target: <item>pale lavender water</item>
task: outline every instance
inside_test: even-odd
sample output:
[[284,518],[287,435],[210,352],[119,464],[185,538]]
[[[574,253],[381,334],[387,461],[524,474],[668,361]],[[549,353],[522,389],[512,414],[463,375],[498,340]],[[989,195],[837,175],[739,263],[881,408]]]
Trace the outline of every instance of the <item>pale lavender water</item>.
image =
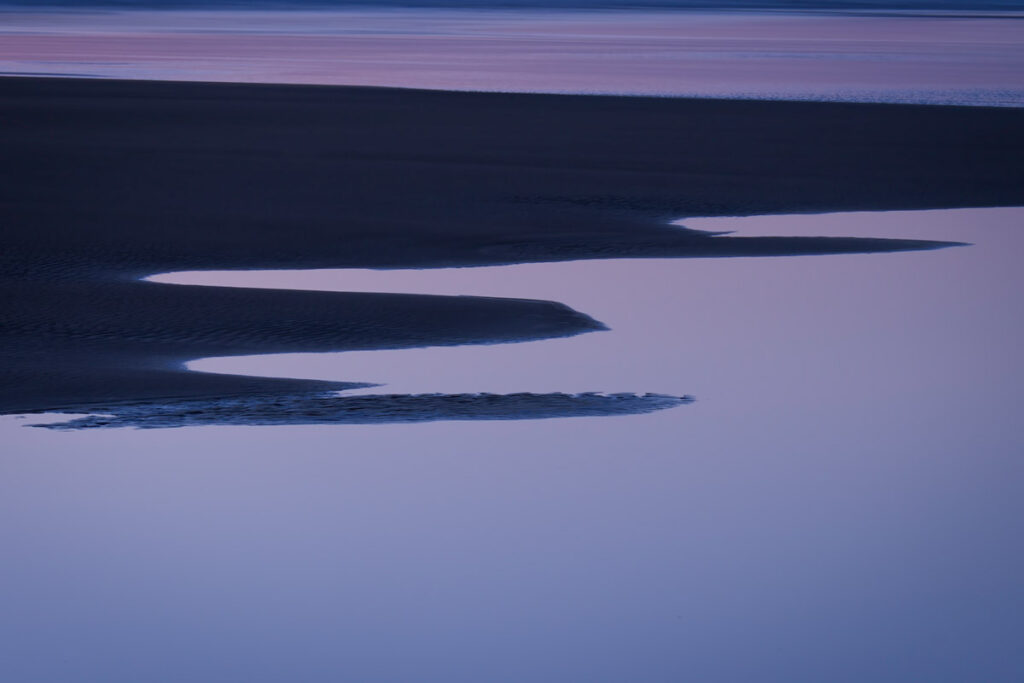
[[612,330],[568,339],[496,346],[201,361],[197,368],[387,382],[394,390],[658,390],[696,394],[694,405],[642,416],[505,422],[336,427],[226,427],[57,433],[20,427],[26,420],[0,418],[5,454],[0,460],[0,535],[4,542],[2,639],[10,680],[481,681],[1018,681],[1022,678],[1024,469],[1019,394],[1022,385],[1024,209],[981,209],[683,221],[689,227],[754,234],[861,235],[970,241],[974,246],[892,254],[747,259],[606,261],[425,272],[317,272],[162,276],[191,282],[544,297],[562,301],[609,324]]
[[988,17],[965,13],[878,16],[839,14],[562,11],[519,10],[351,9],[339,11],[179,11],[25,12],[0,14],[0,73],[143,79],[377,85],[439,89],[781,98],[1024,106],[1024,15],[1008,13]]

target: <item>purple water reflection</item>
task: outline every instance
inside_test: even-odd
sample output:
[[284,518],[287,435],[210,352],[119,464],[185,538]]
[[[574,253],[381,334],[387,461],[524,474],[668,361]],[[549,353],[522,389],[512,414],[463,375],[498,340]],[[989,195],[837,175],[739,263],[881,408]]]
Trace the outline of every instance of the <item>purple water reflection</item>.
[[543,12],[539,11],[363,10],[325,12],[173,11],[6,13],[0,26],[0,72],[150,79],[375,85],[446,89],[828,99],[1024,106],[1024,22],[1018,18],[984,18],[961,16],[873,16],[667,12]]
[[[503,353],[476,366],[486,384],[684,390],[700,399],[684,409],[630,417],[408,425],[47,432],[4,417],[0,517],[7,594],[1,625],[13,680],[331,680],[842,681],[1016,681],[1021,679],[1023,471],[1018,393],[1024,379],[1022,291],[1023,209],[685,220],[689,227],[769,234],[850,234],[971,241],[971,247],[891,254],[747,259],[597,262],[379,275],[471,293],[556,298],[603,319],[614,329],[566,340],[460,349],[448,360],[429,355],[422,379],[382,376],[390,368],[360,354],[217,361],[218,369],[336,374],[343,379],[391,379],[418,386],[465,388],[475,378],[461,368],[477,354]],[[230,274],[260,286],[379,287],[359,273]]]
[[[1024,225],[1022,209],[977,209],[973,210],[892,212],[684,220],[686,227],[707,230],[736,230],[738,235],[870,235],[914,239],[964,240],[987,228],[1009,243],[1000,254],[987,255],[984,247],[870,257],[860,255],[801,258],[699,260],[645,259],[528,264],[482,268],[383,271],[377,270],[241,271],[180,273],[150,277],[157,282],[343,291],[492,296],[560,301],[605,323],[612,331],[530,343],[357,352],[216,358],[189,363],[195,370],[380,383],[393,392],[636,391],[713,394],[721,392],[722,371],[751,364],[777,367],[777,382],[815,359],[839,358],[852,375],[841,379],[836,368],[819,377],[829,383],[860,383],[866,378],[861,365],[880,362],[865,345],[864,319],[899,327],[905,316],[919,315],[915,310],[892,309],[891,298],[920,277],[912,272],[921,266],[936,274],[927,287],[934,291],[936,310],[969,296],[989,315],[979,330],[988,330],[1007,356],[1018,341],[1021,321],[1004,310],[1011,302],[993,277],[1012,278],[1006,256],[1021,246],[1011,230]],[[925,374],[923,364],[944,365],[929,349],[943,349],[951,337],[969,333],[958,325],[946,329],[932,318],[929,325],[917,324],[899,334],[911,337],[899,356]],[[697,356],[716,369],[699,391],[693,386],[695,369],[679,358]],[[953,274],[976,262],[979,273],[952,279],[937,275],[947,263]],[[880,279],[876,271],[887,266],[889,279]],[[874,343],[891,349],[895,342],[879,339]],[[766,358],[792,359],[788,367]],[[378,393],[379,387],[350,393]],[[835,283],[827,296],[822,287]],[[1010,328],[995,335],[998,325]]]

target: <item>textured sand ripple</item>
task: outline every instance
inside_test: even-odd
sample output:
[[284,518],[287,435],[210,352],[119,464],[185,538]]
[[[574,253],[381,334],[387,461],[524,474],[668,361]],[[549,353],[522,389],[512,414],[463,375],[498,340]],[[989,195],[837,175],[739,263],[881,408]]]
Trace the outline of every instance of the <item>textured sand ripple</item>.
[[288,425],[409,423],[445,420],[500,420],[623,415],[646,413],[692,403],[693,397],[658,394],[532,393],[482,394],[429,394],[413,395],[389,394],[349,397],[320,394],[269,394],[201,400],[142,403],[91,407],[97,414],[57,423],[30,425],[48,429],[67,430],[122,427],[155,428],[213,425]]

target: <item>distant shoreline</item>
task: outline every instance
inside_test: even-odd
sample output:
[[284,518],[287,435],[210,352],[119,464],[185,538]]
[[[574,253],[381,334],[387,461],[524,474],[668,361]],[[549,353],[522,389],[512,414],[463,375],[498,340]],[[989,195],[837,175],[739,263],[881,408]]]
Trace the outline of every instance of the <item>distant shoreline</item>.
[[467,92],[596,94],[663,97],[1024,107],[1024,12],[1006,14],[892,10],[795,10],[684,8],[441,7],[330,5],[247,5],[243,8],[205,4],[191,7],[137,7],[104,9],[32,8],[4,13],[0,73],[11,74],[188,82],[380,86]]
[[[576,9],[683,10],[712,10],[716,11],[769,10],[810,11],[816,10],[860,11],[1024,11],[1024,3],[1019,0],[724,0],[623,0],[375,0],[251,0],[246,5],[258,9],[289,9],[362,8],[371,7],[411,9],[539,9],[572,10]],[[239,9],[238,4],[229,0],[47,0],[45,6],[58,8],[171,9]],[[38,7],[40,3],[30,0],[2,0],[0,7]]]

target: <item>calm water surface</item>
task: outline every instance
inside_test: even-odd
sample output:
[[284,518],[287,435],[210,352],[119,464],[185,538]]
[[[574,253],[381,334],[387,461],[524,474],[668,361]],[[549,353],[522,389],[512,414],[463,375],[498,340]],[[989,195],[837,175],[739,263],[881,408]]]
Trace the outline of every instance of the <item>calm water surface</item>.
[[196,10],[156,11],[25,11],[0,14],[0,74],[206,81],[374,85],[461,90],[711,96],[1024,106],[1024,12],[887,14],[657,11],[590,11],[406,9],[349,8],[341,11]]
[[568,339],[477,347],[203,360],[194,369],[381,382],[391,391],[660,391],[696,395],[693,405],[641,416],[375,426],[237,427],[59,432],[22,427],[40,418],[1,418],[0,507],[3,669],[18,681],[426,681],[1019,681],[1023,675],[1024,471],[1019,393],[1022,385],[1024,209],[983,209],[683,221],[688,227],[781,235],[863,235],[969,241],[973,246],[918,253],[753,259],[600,261],[440,271],[181,274],[158,279],[225,284],[535,297],[562,301],[608,324],[611,330]]

